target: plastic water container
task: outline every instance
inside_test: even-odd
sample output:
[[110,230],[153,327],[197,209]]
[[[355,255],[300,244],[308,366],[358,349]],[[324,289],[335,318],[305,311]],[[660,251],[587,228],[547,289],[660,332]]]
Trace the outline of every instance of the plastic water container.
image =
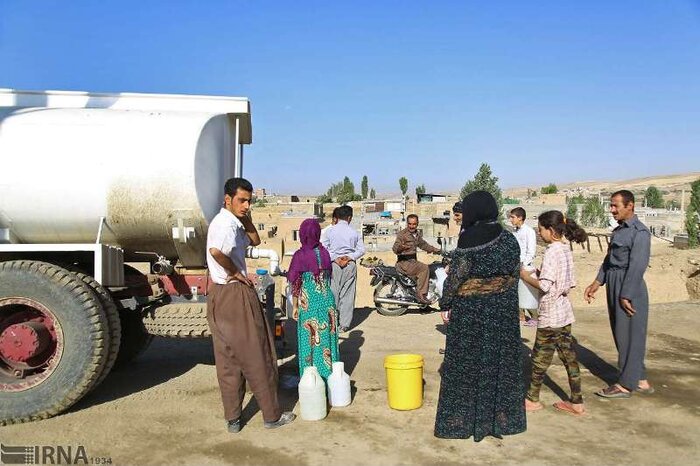
[[397,410],[409,410],[416,409],[422,406],[423,398],[423,356],[415,354],[397,354],[385,356],[384,365],[386,370],[388,402],[390,407]]
[[285,289],[285,310],[287,318],[292,318],[293,314],[293,301],[292,288],[291,284],[287,283]]
[[343,407],[348,406],[351,402],[351,389],[350,378],[348,374],[344,372],[344,362],[334,362],[332,365],[332,372],[328,378],[328,399],[332,407]]
[[274,285],[274,279],[269,275],[267,270],[263,269],[256,269],[257,282],[255,287],[260,301],[265,303],[266,299],[266,294],[268,286]]
[[[519,309],[537,309],[539,305],[539,301],[541,293],[538,289],[526,283],[521,278],[518,283],[518,289]],[[526,268],[526,270],[534,273],[535,269],[534,268]]]
[[439,268],[435,270],[436,280],[436,289],[438,296],[442,297],[443,293],[443,290],[445,281],[447,277],[447,273],[444,268]]
[[300,407],[301,419],[312,421],[324,419],[327,414],[326,387],[322,377],[314,366],[309,366],[304,369],[304,372],[299,382],[298,388]]

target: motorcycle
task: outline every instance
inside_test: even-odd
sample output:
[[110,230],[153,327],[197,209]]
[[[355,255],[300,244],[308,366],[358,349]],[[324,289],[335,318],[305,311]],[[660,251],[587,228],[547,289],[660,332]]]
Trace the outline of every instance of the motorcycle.
[[447,274],[445,268],[449,261],[447,253],[441,251],[442,259],[429,264],[429,287],[426,297],[429,302],[425,303],[418,301],[416,288],[417,284],[416,280],[399,272],[394,266],[384,266],[382,259],[366,260],[361,260],[360,265],[369,268],[371,277],[370,285],[374,287],[374,304],[379,313],[386,316],[398,316],[403,314],[410,308],[425,309],[439,300],[442,294],[442,286]]

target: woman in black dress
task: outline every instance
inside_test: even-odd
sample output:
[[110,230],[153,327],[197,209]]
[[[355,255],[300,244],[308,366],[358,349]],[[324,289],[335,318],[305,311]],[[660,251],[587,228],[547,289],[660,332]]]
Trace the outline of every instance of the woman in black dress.
[[468,438],[472,436],[478,442],[488,435],[500,437],[526,431],[526,422],[521,357],[521,346],[517,286],[519,274],[519,246],[514,236],[503,229],[498,220],[498,209],[495,199],[486,191],[476,191],[467,196],[462,203],[463,217],[462,230],[449,270],[440,304],[441,309],[450,311],[445,353],[434,435],[441,438]]

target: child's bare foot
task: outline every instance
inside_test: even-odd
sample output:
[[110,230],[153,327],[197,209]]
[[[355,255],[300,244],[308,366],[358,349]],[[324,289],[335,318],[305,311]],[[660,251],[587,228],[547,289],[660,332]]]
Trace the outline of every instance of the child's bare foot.
[[574,416],[582,416],[586,414],[585,408],[583,403],[573,403],[566,401],[558,401],[552,405],[558,410]]
[[534,402],[526,398],[525,401],[525,408],[526,412],[532,412],[537,411],[543,409],[544,406],[538,401],[539,402]]

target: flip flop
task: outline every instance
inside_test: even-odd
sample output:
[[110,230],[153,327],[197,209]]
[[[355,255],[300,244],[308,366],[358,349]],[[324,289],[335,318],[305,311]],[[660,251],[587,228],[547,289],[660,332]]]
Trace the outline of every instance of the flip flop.
[[642,388],[638,387],[636,391],[637,393],[646,395],[650,395],[654,393],[655,393],[655,391],[654,387],[650,385],[648,388]]
[[612,385],[594,393],[597,395],[604,398],[617,399],[627,398],[631,398],[631,393],[622,391],[617,385]]
[[577,417],[581,417],[586,416],[586,411],[580,412],[574,410],[571,403],[567,401],[559,401],[555,403],[554,402],[553,407],[558,410],[566,413],[573,416]]
[[538,402],[530,402],[533,403],[538,403],[538,405],[532,408],[528,408],[526,404],[526,406],[525,408],[527,413],[532,412],[538,411],[544,408],[544,406],[542,403]]

